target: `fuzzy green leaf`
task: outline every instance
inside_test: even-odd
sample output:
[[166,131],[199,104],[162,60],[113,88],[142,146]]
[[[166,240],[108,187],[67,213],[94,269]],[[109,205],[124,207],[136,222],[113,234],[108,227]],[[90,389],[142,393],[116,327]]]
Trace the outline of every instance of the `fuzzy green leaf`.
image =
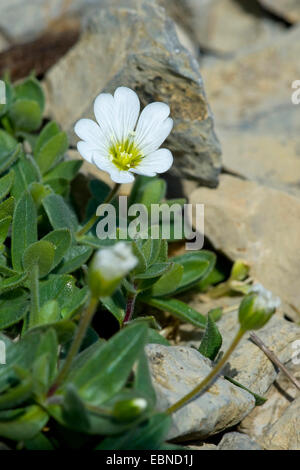
[[36,209],[31,193],[25,192],[19,200],[14,211],[12,229],[12,262],[13,268],[17,271],[22,271],[23,266],[22,261],[23,254],[26,248],[37,241],[37,216]]
[[210,313],[209,313],[207,318],[207,322],[203,338],[202,337],[201,343],[198,350],[203,356],[207,357],[213,361],[216,357],[221,347],[222,343],[222,337]]

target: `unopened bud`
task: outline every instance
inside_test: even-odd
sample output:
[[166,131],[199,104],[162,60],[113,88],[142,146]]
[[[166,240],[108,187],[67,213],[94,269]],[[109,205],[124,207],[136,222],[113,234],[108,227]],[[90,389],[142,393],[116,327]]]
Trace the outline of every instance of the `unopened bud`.
[[103,297],[110,296],[116,289],[125,275],[127,275],[129,271],[135,267],[138,261],[132,252],[131,246],[123,242],[119,242],[112,246],[98,251],[97,251],[92,260],[89,266],[88,277],[88,281],[89,287],[94,297]]
[[147,406],[147,401],[143,398],[133,398],[135,399],[123,400],[116,403],[113,410],[113,417],[119,421],[130,421],[134,420],[142,414],[146,410]]
[[245,296],[240,305],[239,310],[239,320],[241,327],[244,331],[260,329],[268,322],[280,304],[280,299],[276,297],[269,291],[260,284],[255,284],[251,289],[248,295]]

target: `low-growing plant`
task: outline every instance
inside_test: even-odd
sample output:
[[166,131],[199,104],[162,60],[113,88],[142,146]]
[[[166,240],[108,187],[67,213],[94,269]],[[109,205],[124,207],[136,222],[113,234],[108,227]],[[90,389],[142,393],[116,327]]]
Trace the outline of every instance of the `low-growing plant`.
[[[101,153],[107,132],[112,132],[110,118],[97,128],[95,123],[79,121],[75,129],[82,140],[78,147],[84,157],[109,173],[116,184],[112,189],[101,181],[91,180],[89,184],[91,195],[84,220],[79,219],[78,210],[72,200],[71,183],[80,169],[81,161],[67,159],[68,137],[54,121],[43,123],[45,101],[43,91],[38,81],[32,76],[13,86],[6,77],[6,104],[0,107],[0,339],[5,351],[5,363],[0,363],[0,435],[10,447],[30,449],[86,448],[91,449],[166,449],[174,446],[165,443],[171,423],[171,414],[202,390],[222,368],[233,348],[246,330],[262,326],[277,306],[263,299],[263,293],[256,291],[246,296],[240,307],[240,330],[233,345],[217,363],[209,377],[186,397],[164,412],[158,411],[145,351],[146,343],[169,343],[160,333],[156,312],[160,310],[204,330],[204,336],[198,351],[215,362],[222,340],[216,324],[220,311],[213,311],[206,317],[177,297],[192,288],[206,288],[213,284],[216,257],[213,252],[202,250],[169,257],[168,243],[173,239],[151,238],[101,239],[96,235],[97,207],[104,203],[113,202],[120,184],[134,180],[133,173],[138,173],[128,199],[130,204],[140,203],[148,207],[166,200],[166,183],[155,175],[167,170],[172,163],[169,150],[158,148],[172,128],[166,105],[158,103],[143,111],[134,138],[128,137],[136,124],[139,107],[132,91],[124,88],[114,94],[116,118],[126,104],[125,95],[130,95],[135,116],[129,113],[130,127],[126,136],[122,130],[108,146],[110,158],[106,161]],[[155,149],[147,138],[140,152],[139,130],[145,132],[150,112],[164,115],[158,127],[150,130],[158,135]],[[117,320],[119,330],[106,340],[106,326],[101,319],[107,311]],[[113,101],[111,94],[97,97],[96,116],[104,103]],[[85,135],[100,138],[99,149],[84,139]],[[117,228],[120,222],[120,215],[116,206]],[[263,403],[261,397],[256,396],[257,404]],[[184,200],[176,200],[176,204],[184,204]],[[94,129],[93,136],[87,125]]]

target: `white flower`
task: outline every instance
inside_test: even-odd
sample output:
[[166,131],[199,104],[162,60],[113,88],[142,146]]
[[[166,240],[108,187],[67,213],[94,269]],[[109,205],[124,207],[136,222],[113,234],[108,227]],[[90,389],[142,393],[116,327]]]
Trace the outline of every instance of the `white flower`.
[[81,140],[77,145],[79,153],[88,161],[95,164],[98,168],[110,174],[111,179],[117,183],[131,183],[134,179],[133,173],[149,176],[154,176],[158,173],[162,173],[168,170],[173,162],[172,153],[167,149],[159,148],[171,131],[173,126],[173,120],[169,117],[170,109],[168,105],[161,102],[155,102],[146,106],[139,117],[140,103],[137,94],[131,89],[124,87],[118,87],[113,95],[104,92],[97,97],[94,103],[94,112],[97,123],[90,119],[82,119],[77,122],[74,130]]
[[268,290],[262,285],[260,283],[256,283],[252,285],[250,289],[250,293],[254,293],[258,295],[258,301],[262,309],[263,308],[264,308],[268,310],[275,310],[280,306],[281,302],[279,297],[274,296],[272,292]]
[[124,276],[132,269],[136,266],[138,262],[137,258],[133,255],[131,246],[123,242],[119,242],[114,245],[110,247],[99,250],[95,255],[93,259],[93,270],[100,272],[102,277],[107,281],[110,281],[121,278]]

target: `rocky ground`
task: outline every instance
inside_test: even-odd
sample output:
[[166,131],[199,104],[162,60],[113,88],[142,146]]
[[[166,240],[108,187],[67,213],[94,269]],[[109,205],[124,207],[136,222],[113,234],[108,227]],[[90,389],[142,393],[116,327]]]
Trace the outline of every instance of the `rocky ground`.
[[[260,337],[277,355],[295,377],[300,377],[300,364],[293,359],[295,342],[300,339],[299,237],[300,203],[300,140],[299,123],[300,107],[291,102],[292,82],[300,78],[299,48],[300,44],[300,3],[296,0],[124,0],[120,1],[110,0],[27,0],[25,9],[23,0],[1,0],[0,9],[0,54],[5,60],[26,41],[38,41],[40,37],[52,31],[57,21],[73,20],[69,52],[58,47],[52,63],[45,63],[40,71],[48,101],[47,116],[56,119],[70,135],[72,157],[79,158],[75,148],[74,122],[79,118],[91,116],[93,99],[101,90],[112,91],[118,85],[131,86],[138,92],[143,104],[156,100],[169,102],[175,125],[168,144],[174,155],[172,196],[183,192],[192,203],[205,203],[205,234],[214,249],[232,260],[243,259],[251,264],[250,276],[282,298],[282,309],[260,333]],[[300,393],[288,380],[249,339],[245,338],[230,360],[230,369],[240,383],[269,400],[258,408],[251,394],[220,377],[209,391],[175,414],[174,422],[169,438],[185,442],[191,449],[218,450],[300,449]],[[199,344],[201,333],[183,325],[179,344],[172,346],[150,345],[147,351],[154,383],[162,409],[186,393],[209,372],[212,364],[191,346]],[[235,333],[237,313],[235,309],[224,315],[219,323],[224,340],[223,351]],[[190,299],[191,305],[204,312],[216,302],[205,303],[199,294]],[[87,173],[96,171],[86,163],[83,170]],[[226,298],[217,302],[223,306],[233,301]],[[21,14],[23,21],[15,21]]]

